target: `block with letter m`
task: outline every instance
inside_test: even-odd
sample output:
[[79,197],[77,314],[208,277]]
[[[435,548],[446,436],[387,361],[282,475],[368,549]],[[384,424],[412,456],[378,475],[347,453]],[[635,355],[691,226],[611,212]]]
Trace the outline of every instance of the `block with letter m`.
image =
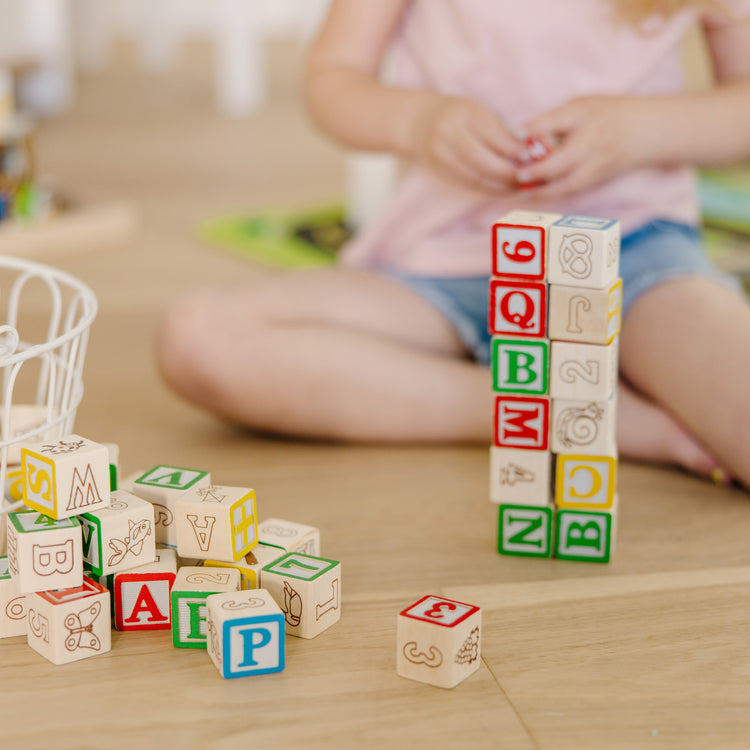
[[497,447],[530,449],[535,450],[547,450],[549,442],[549,421],[550,403],[548,398],[542,397],[514,397],[502,395],[495,398],[494,443]]

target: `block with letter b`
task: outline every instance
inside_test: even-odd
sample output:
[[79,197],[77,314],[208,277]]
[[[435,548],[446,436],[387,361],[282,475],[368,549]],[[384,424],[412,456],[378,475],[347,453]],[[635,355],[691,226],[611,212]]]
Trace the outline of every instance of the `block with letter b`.
[[8,514],[7,535],[7,548],[9,569],[20,593],[27,593],[52,589],[80,586],[83,579],[83,562],[81,526],[77,518],[54,519],[35,511],[17,511]]
[[56,519],[66,518],[106,507],[110,502],[110,481],[109,452],[105,446],[75,435],[69,435],[61,439],[48,442],[27,444],[21,448],[21,461],[23,481],[23,502],[28,507]]
[[543,506],[551,504],[553,494],[551,481],[552,473],[552,463],[551,454],[547,451],[522,450],[490,446],[490,501],[498,504],[504,503]]
[[551,436],[551,449],[553,453],[560,454],[579,452],[600,456],[617,456],[616,431],[616,395],[608,401],[577,401],[562,399],[552,399]]
[[544,451],[548,449],[549,437],[550,400],[544,397],[515,397],[502,395],[495,398],[494,433],[494,445],[498,447],[527,449]]
[[552,557],[553,547],[553,510],[551,506],[541,507],[521,505],[501,504],[499,510],[498,550],[500,554],[516,556],[547,558]]
[[233,592],[210,595],[206,600],[207,612],[207,653],[223,677],[232,678],[283,671],[285,664],[285,632],[284,615],[268,591],[260,588],[250,591]]
[[557,458],[555,505],[561,509],[596,510],[608,510],[614,507],[616,492],[616,481],[617,459],[610,456],[571,455],[559,454]]
[[549,358],[549,340],[533,340],[505,337],[493,337],[491,355],[493,389],[497,392],[514,394],[543,395],[548,394]]
[[566,510],[558,510],[557,515],[557,525],[555,555],[558,559],[575,561],[608,563],[612,557],[615,531],[614,517],[613,513]]
[[490,285],[489,329],[492,335],[507,335],[534,338],[544,338],[547,334],[547,316],[548,292],[546,283],[511,281],[491,278]]
[[528,211],[516,210],[502,217],[492,228],[493,255],[493,275],[522,280],[545,282],[547,273],[547,250],[549,227],[563,216],[556,214],[545,214]]
[[290,552],[264,567],[261,574],[263,588],[269,591],[283,612],[288,634],[305,638],[314,638],[339,620],[341,612],[341,564],[337,561],[308,555],[298,552]]
[[207,631],[206,620],[207,616],[206,601],[211,594],[238,592],[240,587],[240,575],[238,570],[227,568],[211,568],[186,566],[179,568],[171,594],[172,639],[174,647],[191,648],[206,648]]
[[426,596],[399,613],[397,620],[397,672],[400,676],[444,688],[453,688],[478,669],[480,664],[481,634],[481,612],[479,607],[435,596]]
[[619,271],[620,239],[620,223],[614,220],[575,216],[567,216],[552,224],[549,233],[549,261],[548,280],[550,284],[558,284],[579,287],[601,289],[612,285],[618,277]]
[[617,388],[618,371],[618,350],[616,342],[606,345],[600,345],[553,341],[551,345],[550,362],[550,394],[553,399],[566,399],[600,401],[608,401]]
[[550,285],[549,294],[550,315],[549,322],[549,337],[557,341],[577,342],[603,345],[611,343],[620,332],[621,320],[622,281],[618,280],[612,286],[602,289],[586,289],[554,285]]

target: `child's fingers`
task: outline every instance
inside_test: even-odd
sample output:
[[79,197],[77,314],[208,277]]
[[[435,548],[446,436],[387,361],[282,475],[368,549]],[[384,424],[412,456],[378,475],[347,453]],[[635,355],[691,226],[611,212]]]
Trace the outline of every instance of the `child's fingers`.
[[542,200],[563,198],[580,192],[591,185],[593,181],[590,169],[585,165],[581,165],[558,179],[542,185],[530,191],[531,195],[536,199]]
[[470,169],[474,171],[482,180],[506,185],[516,181],[516,171],[514,165],[502,156],[498,154],[481,141],[471,137],[467,137],[459,142],[456,146],[458,155]]
[[441,172],[465,186],[482,192],[494,194],[501,193],[508,189],[508,185],[486,176],[485,172],[479,170],[461,153],[447,147],[443,147],[435,154]]
[[517,171],[517,179],[520,184],[529,183],[546,183],[561,179],[572,171],[586,159],[586,145],[584,140],[573,136],[562,146],[542,161],[526,165]]
[[510,133],[499,118],[493,113],[487,110],[481,112],[472,123],[472,130],[476,136],[480,140],[491,150],[511,161],[519,159],[524,145]]
[[523,129],[524,134],[532,138],[539,138],[564,135],[580,125],[583,114],[583,107],[579,100],[573,100],[539,116],[525,125]]

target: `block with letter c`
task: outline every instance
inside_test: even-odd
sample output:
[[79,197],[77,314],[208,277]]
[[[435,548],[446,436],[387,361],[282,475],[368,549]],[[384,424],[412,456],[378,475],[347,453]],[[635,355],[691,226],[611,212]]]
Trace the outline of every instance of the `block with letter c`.
[[607,456],[568,455],[562,454],[557,456],[557,480],[555,496],[555,502],[558,508],[589,510],[608,510],[613,508],[616,492],[616,458]]

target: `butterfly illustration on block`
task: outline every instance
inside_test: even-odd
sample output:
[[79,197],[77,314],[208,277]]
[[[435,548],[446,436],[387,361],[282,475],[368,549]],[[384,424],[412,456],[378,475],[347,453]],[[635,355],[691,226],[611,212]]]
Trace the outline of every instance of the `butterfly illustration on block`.
[[109,546],[114,552],[108,560],[108,565],[113,566],[119,564],[130,552],[136,558],[141,552],[145,538],[151,534],[151,521],[147,519],[139,521],[129,520],[129,534],[122,540],[114,538],[109,541]]
[[101,650],[101,643],[99,637],[93,633],[93,627],[101,611],[101,603],[97,601],[90,606],[79,612],[69,614],[64,621],[64,626],[69,632],[65,639],[65,647],[68,651],[72,652],[79,648],[85,648],[97,651]]

